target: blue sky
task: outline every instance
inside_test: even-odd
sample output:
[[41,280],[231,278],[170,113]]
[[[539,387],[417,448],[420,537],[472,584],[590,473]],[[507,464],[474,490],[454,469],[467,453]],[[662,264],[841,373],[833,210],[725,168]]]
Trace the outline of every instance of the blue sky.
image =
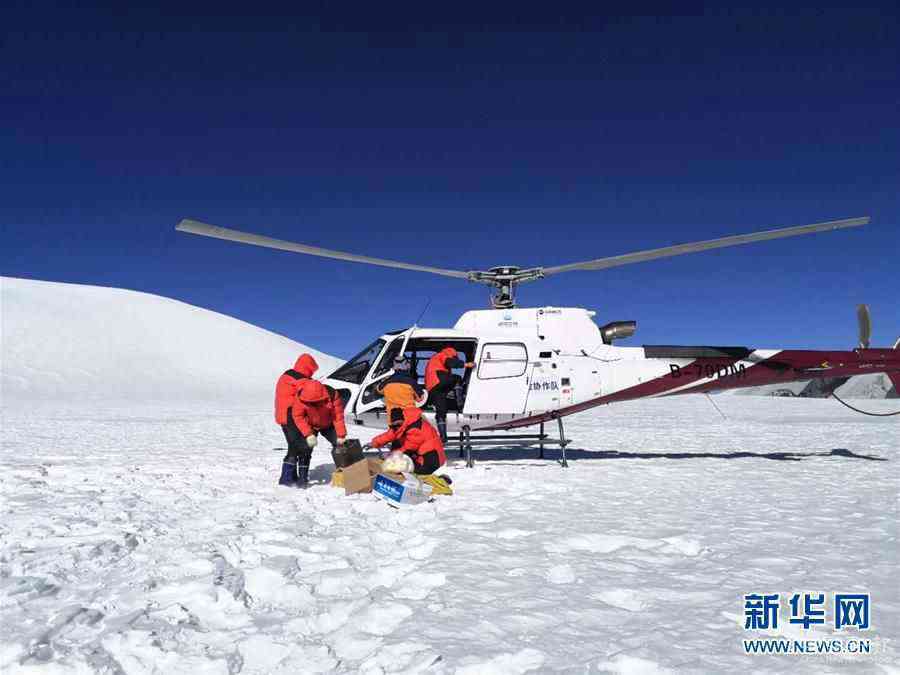
[[231,315],[345,357],[376,334],[411,323],[429,300],[426,325],[451,325],[462,311],[487,305],[487,288],[428,275],[318,259],[193,237],[173,231],[182,216],[336,249],[456,269],[483,268],[498,264],[551,265],[737,233],[863,215],[874,218],[869,227],[694,255],[606,271],[570,273],[519,288],[519,305],[574,305],[598,310],[598,320],[636,319],[639,333],[627,344],[660,343],[843,348],[855,345],[855,304],[867,301],[874,315],[873,341],[885,345],[900,335],[898,188],[900,184],[900,33],[896,6],[719,9],[676,16],[592,15],[562,14],[448,17],[427,8],[397,16],[318,12],[303,16],[230,16],[218,12],[166,16],[154,10],[63,9],[11,10],[0,48],[7,84],[0,116],[0,270],[4,275],[123,287],[165,295]]

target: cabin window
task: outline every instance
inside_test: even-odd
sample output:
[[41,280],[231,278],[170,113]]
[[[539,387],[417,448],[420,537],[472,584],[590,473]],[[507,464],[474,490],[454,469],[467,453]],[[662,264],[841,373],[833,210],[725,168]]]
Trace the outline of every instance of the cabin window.
[[484,345],[478,369],[478,378],[483,380],[490,379],[517,377],[524,375],[527,367],[528,357],[525,345],[520,343],[489,343]]
[[385,344],[385,340],[376,340],[340,367],[329,376],[330,378],[356,384],[361,384],[372,365],[375,360],[381,352]]

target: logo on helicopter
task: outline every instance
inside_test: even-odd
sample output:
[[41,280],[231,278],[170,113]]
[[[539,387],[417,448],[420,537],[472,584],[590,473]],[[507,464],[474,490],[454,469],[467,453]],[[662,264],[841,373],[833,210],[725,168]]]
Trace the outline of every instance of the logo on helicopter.
[[505,312],[503,315],[503,320],[498,323],[498,327],[518,327],[518,322],[513,321],[513,316],[511,312]]

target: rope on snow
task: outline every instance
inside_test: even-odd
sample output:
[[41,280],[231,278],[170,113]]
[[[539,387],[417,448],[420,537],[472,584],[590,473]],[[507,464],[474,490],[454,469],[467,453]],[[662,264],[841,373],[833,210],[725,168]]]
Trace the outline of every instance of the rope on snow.
[[848,408],[858,413],[869,416],[884,417],[900,415],[900,410],[889,413],[880,413],[868,412],[857,408],[847,403],[837,396],[835,392],[831,392],[831,396]]

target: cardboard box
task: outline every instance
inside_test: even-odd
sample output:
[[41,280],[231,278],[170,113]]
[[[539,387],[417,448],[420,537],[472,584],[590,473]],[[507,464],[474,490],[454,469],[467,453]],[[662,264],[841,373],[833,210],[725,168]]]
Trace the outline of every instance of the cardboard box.
[[372,492],[374,477],[380,472],[382,461],[377,458],[366,458],[342,469],[343,486],[347,495],[359,493],[367,493]]

